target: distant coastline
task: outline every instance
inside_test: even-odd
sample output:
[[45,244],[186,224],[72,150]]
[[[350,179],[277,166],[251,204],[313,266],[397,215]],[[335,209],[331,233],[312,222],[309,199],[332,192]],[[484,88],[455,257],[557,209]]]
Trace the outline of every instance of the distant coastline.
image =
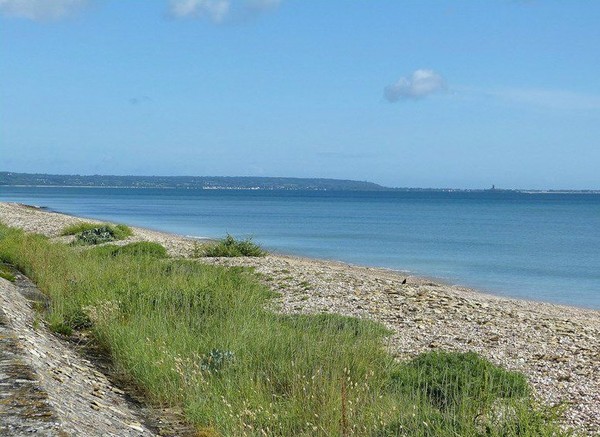
[[557,189],[505,189],[497,187],[476,189],[452,188],[389,187],[366,181],[323,178],[265,177],[239,176],[138,176],[100,175],[62,175],[35,173],[6,172],[0,172],[0,186],[43,188],[44,187],[67,188],[99,188],[116,189],[120,188],[159,189],[191,189],[214,190],[249,190],[256,191],[260,190],[319,191],[363,191],[373,192],[392,191],[415,192],[477,192],[537,194],[600,194],[600,190],[591,189],[583,190]]

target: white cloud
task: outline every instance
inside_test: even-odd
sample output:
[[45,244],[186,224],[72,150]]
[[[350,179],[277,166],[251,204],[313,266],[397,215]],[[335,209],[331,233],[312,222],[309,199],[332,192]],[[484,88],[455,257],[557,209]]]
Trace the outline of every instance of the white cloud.
[[230,0],[172,0],[170,10],[173,15],[177,18],[183,18],[192,17],[196,18],[203,17],[207,17],[214,22],[218,23],[223,21],[229,12],[230,6]]
[[445,82],[442,76],[432,70],[426,69],[417,69],[409,77],[402,77],[396,82],[384,88],[384,97],[390,102],[396,102],[402,99],[418,99],[443,90],[445,87]]
[[221,23],[229,19],[233,14],[244,15],[255,13],[259,13],[277,7],[281,0],[170,0],[170,13],[177,18],[207,18],[217,24]]
[[36,21],[47,21],[60,19],[72,14],[84,6],[88,2],[85,0],[0,0],[0,14],[10,16],[29,19]]

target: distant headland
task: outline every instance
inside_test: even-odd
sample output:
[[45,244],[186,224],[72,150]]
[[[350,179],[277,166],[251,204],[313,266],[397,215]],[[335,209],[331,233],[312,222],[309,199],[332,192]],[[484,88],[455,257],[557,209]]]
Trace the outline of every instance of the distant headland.
[[509,192],[532,193],[583,193],[600,194],[600,190],[546,190],[506,189],[498,188],[494,185],[488,189],[422,188],[404,187],[398,188],[388,187],[367,181],[362,181],[326,178],[265,177],[245,176],[147,176],[125,175],[62,175],[39,173],[0,172],[0,186],[48,187],[129,188],[193,189],[268,190],[300,190],[323,191],[427,191],[450,192]]
[[124,188],[159,188],[182,189],[228,189],[251,190],[331,190],[354,191],[380,191],[391,189],[371,182],[361,181],[318,178],[262,177],[196,176],[168,176],[72,175],[33,174],[26,173],[0,172],[0,185],[21,186],[101,187]]

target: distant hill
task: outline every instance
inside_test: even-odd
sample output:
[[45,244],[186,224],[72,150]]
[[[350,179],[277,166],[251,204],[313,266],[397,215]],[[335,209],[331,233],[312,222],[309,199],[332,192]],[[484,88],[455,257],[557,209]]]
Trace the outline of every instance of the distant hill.
[[331,190],[354,191],[381,191],[390,189],[371,182],[347,180],[311,178],[259,177],[191,176],[125,176],[103,175],[61,175],[0,172],[0,186],[63,186],[88,187],[155,188],[200,189],[250,189],[273,190]]

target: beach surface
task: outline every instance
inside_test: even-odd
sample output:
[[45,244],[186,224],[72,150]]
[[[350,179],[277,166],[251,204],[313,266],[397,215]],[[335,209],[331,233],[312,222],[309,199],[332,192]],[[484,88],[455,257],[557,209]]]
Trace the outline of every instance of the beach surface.
[[[335,313],[379,321],[391,330],[386,345],[391,354],[403,361],[423,352],[433,350],[474,351],[507,369],[519,371],[526,375],[540,401],[547,405],[564,404],[564,425],[578,429],[588,435],[600,435],[600,311],[494,296],[463,287],[453,286],[384,269],[356,266],[343,263],[280,255],[270,255],[263,258],[198,258],[198,262],[234,266],[252,266],[268,286],[280,295],[273,302],[273,310],[285,313]],[[60,237],[63,227],[83,221],[93,221],[18,204],[0,202],[0,222],[66,242],[73,237]],[[121,243],[136,241],[153,241],[163,244],[172,257],[190,257],[202,241],[162,232],[133,227],[134,235]],[[7,324],[15,312],[10,299],[4,298],[2,302]],[[11,285],[0,278],[0,293],[6,297]],[[565,282],[565,294],[569,294],[569,284]]]

